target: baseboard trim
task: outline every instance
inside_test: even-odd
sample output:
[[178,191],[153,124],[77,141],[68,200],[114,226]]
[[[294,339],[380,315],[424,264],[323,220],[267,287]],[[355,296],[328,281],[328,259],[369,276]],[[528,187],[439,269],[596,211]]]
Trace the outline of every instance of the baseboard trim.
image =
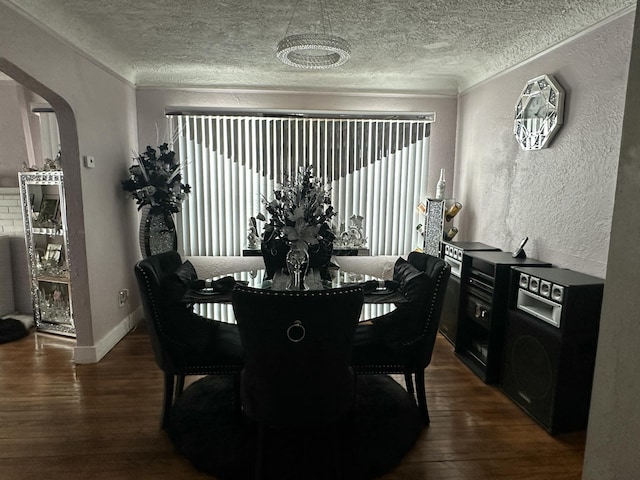
[[97,363],[121,340],[137,325],[142,316],[141,307],[140,307],[126,317],[106,335],[93,346],[76,346],[74,350],[74,362],[78,364],[84,364]]

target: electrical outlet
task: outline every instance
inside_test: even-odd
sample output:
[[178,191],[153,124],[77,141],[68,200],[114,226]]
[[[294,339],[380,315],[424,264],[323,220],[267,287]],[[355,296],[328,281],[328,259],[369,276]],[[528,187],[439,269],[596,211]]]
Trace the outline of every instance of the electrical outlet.
[[129,293],[128,289],[124,289],[118,292],[118,299],[119,305],[120,307],[124,306],[128,299]]

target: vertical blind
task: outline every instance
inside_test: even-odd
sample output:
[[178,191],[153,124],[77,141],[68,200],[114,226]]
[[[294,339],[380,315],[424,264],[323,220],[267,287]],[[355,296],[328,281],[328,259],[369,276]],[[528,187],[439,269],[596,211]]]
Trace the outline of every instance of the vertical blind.
[[38,112],[40,127],[40,136],[42,152],[42,160],[47,159],[55,159],[60,149],[60,138],[56,114],[52,111],[50,112]]
[[331,187],[332,203],[338,213],[334,219],[337,229],[342,224],[348,227],[350,216],[363,215],[367,246],[373,255],[404,255],[421,244],[415,226],[421,221],[415,209],[418,202],[426,197],[430,124],[425,120],[352,119],[209,115],[176,115],[170,117],[172,131],[176,133],[174,147],[183,166],[184,181],[192,186],[192,191],[184,203],[179,222],[184,255],[240,255],[246,245],[249,219],[264,211],[262,200],[271,198],[274,189],[304,166],[313,166],[315,174]]

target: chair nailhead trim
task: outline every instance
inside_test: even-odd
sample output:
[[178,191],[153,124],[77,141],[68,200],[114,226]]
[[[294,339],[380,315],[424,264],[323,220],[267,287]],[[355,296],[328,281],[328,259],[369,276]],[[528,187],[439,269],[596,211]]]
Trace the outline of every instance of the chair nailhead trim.
[[[435,306],[437,295],[434,294],[432,297],[427,315],[429,319],[425,324],[422,334],[418,337],[410,341],[402,343],[400,347],[406,347],[410,346],[414,343],[419,342],[425,334],[426,334],[431,322],[433,313]],[[434,292],[438,292],[441,286],[443,276],[446,271],[450,269],[449,265],[445,263],[445,265],[438,276],[434,290]]]
[[285,291],[261,289],[243,286],[236,286],[234,290],[252,293],[265,296],[278,296],[301,297],[332,297],[338,295],[344,295],[359,291],[362,291],[362,287],[357,286],[351,287],[344,287],[339,289],[321,290],[293,291]]

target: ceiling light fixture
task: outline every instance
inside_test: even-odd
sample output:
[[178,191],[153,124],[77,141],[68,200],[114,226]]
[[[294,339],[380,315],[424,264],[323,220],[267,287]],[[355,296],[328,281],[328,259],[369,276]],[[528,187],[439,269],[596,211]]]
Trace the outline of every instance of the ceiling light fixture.
[[[344,64],[350,59],[351,50],[348,42],[342,38],[332,34],[330,21],[326,11],[324,0],[317,0],[320,12],[320,22],[310,22],[318,25],[319,32],[289,34],[300,0],[297,0],[283,39],[277,45],[277,56],[284,63],[294,67],[306,69],[322,69],[333,68]],[[309,8],[309,12],[313,9]]]

